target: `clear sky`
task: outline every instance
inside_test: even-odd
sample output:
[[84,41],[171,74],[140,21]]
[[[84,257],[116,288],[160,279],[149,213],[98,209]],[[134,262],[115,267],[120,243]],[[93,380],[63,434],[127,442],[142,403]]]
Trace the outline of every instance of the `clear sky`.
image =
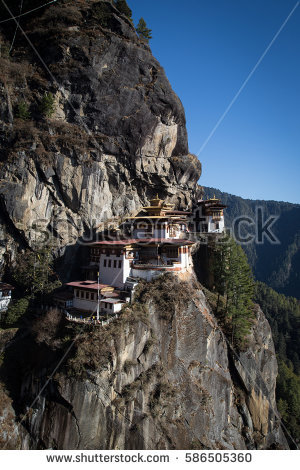
[[136,24],[140,17],[144,18],[153,35],[150,45],[153,53],[164,68],[172,87],[183,103],[186,114],[190,153],[198,154],[203,166],[203,173],[199,184],[216,187],[230,193],[253,199],[272,199],[300,203],[300,3],[256,70],[207,145],[199,152],[210,133],[275,35],[297,2],[295,0],[128,0]]

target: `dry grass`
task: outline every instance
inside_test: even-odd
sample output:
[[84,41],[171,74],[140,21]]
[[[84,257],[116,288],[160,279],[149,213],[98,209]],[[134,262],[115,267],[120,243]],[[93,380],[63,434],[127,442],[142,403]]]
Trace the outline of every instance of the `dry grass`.
[[21,62],[23,63],[16,62],[4,57],[0,57],[0,81],[3,85],[13,87],[26,86],[26,81],[32,77],[34,73],[34,69],[32,65],[27,62]]
[[167,274],[160,277],[150,283],[142,282],[137,288],[135,296],[135,300],[141,304],[153,303],[159,312],[160,318],[170,322],[176,312],[176,309],[185,309],[187,304],[192,299],[192,286],[187,282],[178,280],[178,277],[171,274]]
[[32,331],[35,337],[36,343],[44,343],[49,346],[55,347],[56,345],[60,345],[60,341],[58,340],[57,335],[61,328],[63,321],[63,315],[61,311],[55,308],[51,308],[44,314],[36,320],[32,327]]

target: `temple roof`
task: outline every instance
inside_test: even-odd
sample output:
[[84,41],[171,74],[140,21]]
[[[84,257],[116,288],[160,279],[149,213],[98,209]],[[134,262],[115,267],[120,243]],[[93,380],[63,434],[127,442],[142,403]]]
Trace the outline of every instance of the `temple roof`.
[[11,290],[15,288],[11,285],[6,283],[0,282],[0,291],[7,290]]
[[65,284],[68,286],[86,289],[91,289],[95,290],[102,289],[109,289],[114,290],[114,288],[109,285],[105,284],[98,284],[97,282],[88,280],[86,281],[75,281],[67,283]]
[[165,203],[162,199],[159,198],[158,193],[157,196],[154,198],[150,200],[150,206],[145,206],[141,209],[147,212],[150,211],[160,212],[165,209],[165,210],[169,209],[170,211],[174,206],[174,205],[169,203]]
[[206,200],[200,200],[196,203],[199,207],[200,205],[206,207],[210,209],[223,209],[228,207],[224,204],[222,204],[220,199],[210,199]]
[[119,298],[116,299],[112,298],[108,298],[106,299],[102,299],[101,298],[100,303],[108,303],[112,304],[121,303],[125,303],[125,301],[124,301]]
[[153,243],[158,244],[164,243],[165,244],[175,244],[181,246],[179,245],[195,244],[192,241],[183,239],[173,239],[169,238],[165,239],[157,238],[142,238],[140,239],[126,239],[122,240],[104,241],[100,241],[92,243],[91,244],[90,246],[122,246],[138,244],[149,244]]

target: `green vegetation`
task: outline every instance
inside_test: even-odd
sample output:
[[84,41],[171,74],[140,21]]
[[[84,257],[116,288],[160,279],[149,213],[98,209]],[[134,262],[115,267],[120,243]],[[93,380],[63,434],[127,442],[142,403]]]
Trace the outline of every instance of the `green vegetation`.
[[18,286],[19,291],[23,292],[25,296],[38,297],[40,298],[49,293],[61,285],[53,269],[51,252],[48,248],[44,248],[34,251],[35,252],[28,251],[23,254],[19,254],[17,258],[16,263],[12,271],[12,276],[14,284]]
[[0,56],[1,58],[5,58],[8,59],[10,55],[10,48],[8,44],[5,44],[1,42],[0,45]]
[[132,11],[129,7],[126,1],[127,0],[115,0],[114,4],[115,6],[119,11],[121,13],[128,17],[131,21],[132,19]]
[[[205,197],[213,197],[214,193],[219,198],[229,207],[224,211],[226,226],[232,229],[234,221],[237,217],[244,216],[249,217],[254,221],[256,218],[256,211],[258,207],[262,207],[264,222],[270,217],[275,215],[279,217],[277,221],[271,227],[280,244],[271,244],[266,240],[261,244],[253,242],[243,246],[256,279],[260,281],[264,282],[277,291],[287,296],[292,296],[300,299],[299,281],[300,263],[300,205],[285,202],[248,200],[222,192],[214,188],[209,188],[205,187]],[[255,235],[255,226],[250,226],[246,223],[241,225],[241,236],[245,238],[249,233]]]
[[3,316],[3,320],[1,320],[1,326],[5,328],[9,328],[17,326],[22,316],[27,312],[29,305],[29,299],[28,297],[24,297],[17,300],[12,300],[8,308],[7,312]]
[[[63,0],[57,0],[57,2],[51,5],[47,5],[40,9],[22,17],[22,21],[21,25],[22,27],[34,17],[40,17],[45,10],[55,6],[60,3],[63,3]],[[22,12],[27,12],[36,8],[43,6],[48,1],[42,0],[23,0],[22,5]],[[6,3],[7,5],[14,16],[18,16],[20,13],[20,8],[21,4],[20,0],[10,0]],[[14,34],[14,28],[15,24],[13,20],[5,23],[1,25],[6,32],[11,36]],[[4,5],[0,1],[0,16],[1,20],[12,18],[10,14]]]
[[94,10],[93,9],[95,18],[99,21],[100,25],[104,28],[109,28],[111,24],[112,16],[112,7],[108,4],[104,3],[100,3],[95,5]]
[[49,118],[54,114],[55,110],[55,99],[52,93],[46,91],[41,101],[39,109],[42,115],[45,117]]
[[152,30],[148,29],[145,20],[142,18],[141,18],[136,28],[136,30],[138,34],[140,39],[145,42],[148,43],[149,41],[152,37]]
[[[214,254],[214,272],[215,288],[218,294],[218,298],[216,308],[216,315],[222,318],[225,332],[230,340],[233,346],[242,347],[245,345],[246,338],[250,331],[254,316],[253,311],[254,282],[251,270],[245,254],[240,246],[235,243],[230,237],[215,245]],[[223,296],[223,301],[221,304],[221,296]]]
[[282,294],[279,294],[262,282],[257,282],[256,286],[255,301],[260,305],[266,316],[271,326],[275,348],[277,354],[279,366],[279,372],[277,380],[277,388],[276,392],[278,407],[286,426],[293,438],[299,441],[300,437],[300,347],[299,341],[300,327],[300,304],[298,300],[292,297],[286,297]]
[[299,442],[300,436],[300,379],[299,375],[295,374],[291,368],[281,360],[279,360],[279,373],[277,381],[277,387],[276,391],[277,399],[278,409],[287,428],[294,439]]
[[255,301],[260,305],[270,324],[272,331],[275,347],[280,359],[284,361],[289,367],[293,367],[295,373],[300,375],[300,346],[299,342],[300,328],[300,304],[298,300],[292,297],[286,297],[282,294],[278,293],[262,282],[256,282]]
[[31,115],[30,110],[29,112],[29,107],[28,103],[24,100],[23,100],[18,103],[17,108],[16,117],[23,120],[27,120],[30,119]]
[[11,282],[16,288],[15,292],[18,296],[18,298],[13,299],[10,304],[6,313],[1,320],[1,326],[5,328],[20,326],[22,318],[32,313],[34,307],[40,305],[48,294],[61,285],[56,274],[53,269],[52,262],[52,257],[49,248],[43,248],[34,252],[28,251],[17,256],[16,262],[11,271]]

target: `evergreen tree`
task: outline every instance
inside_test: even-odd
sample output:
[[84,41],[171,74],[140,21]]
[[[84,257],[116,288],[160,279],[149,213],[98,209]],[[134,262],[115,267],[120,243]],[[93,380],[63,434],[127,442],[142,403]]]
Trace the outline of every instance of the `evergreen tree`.
[[26,297],[17,300],[13,300],[9,305],[7,312],[3,315],[3,319],[1,322],[1,326],[3,327],[9,328],[13,327],[17,325],[20,319],[26,312],[29,306],[29,299]]
[[49,118],[54,114],[55,110],[55,99],[52,93],[48,92],[45,92],[40,104],[40,111],[45,117]]
[[49,249],[45,248],[32,252],[27,252],[24,254],[18,256],[16,264],[13,269],[12,273],[13,281],[25,295],[40,296],[51,292],[52,290],[61,285],[52,267],[52,257]]
[[279,411],[282,415],[282,417],[292,436],[298,440],[300,436],[300,377],[295,374],[290,367],[287,366],[284,362],[279,360],[279,374],[278,376],[276,393],[278,402],[278,407]]
[[152,30],[148,29],[145,20],[142,18],[141,18],[136,28],[136,30],[141,40],[142,40],[148,43],[149,41],[152,37]]
[[132,11],[129,7],[126,1],[127,0],[116,0],[115,2],[115,6],[119,11],[121,13],[128,17],[130,19],[132,19]]
[[29,106],[27,102],[23,100],[19,102],[17,106],[17,110],[16,114],[17,118],[24,120],[26,120],[30,119],[31,115],[29,110]]
[[226,333],[230,337],[232,344],[241,347],[243,344],[247,335],[250,331],[253,317],[253,309],[254,283],[252,273],[245,254],[241,247],[235,243],[233,239],[230,238],[217,245],[214,251],[214,270],[215,288],[218,293],[218,297],[217,314],[219,310],[219,299],[222,294],[225,299],[222,312],[226,325]]

